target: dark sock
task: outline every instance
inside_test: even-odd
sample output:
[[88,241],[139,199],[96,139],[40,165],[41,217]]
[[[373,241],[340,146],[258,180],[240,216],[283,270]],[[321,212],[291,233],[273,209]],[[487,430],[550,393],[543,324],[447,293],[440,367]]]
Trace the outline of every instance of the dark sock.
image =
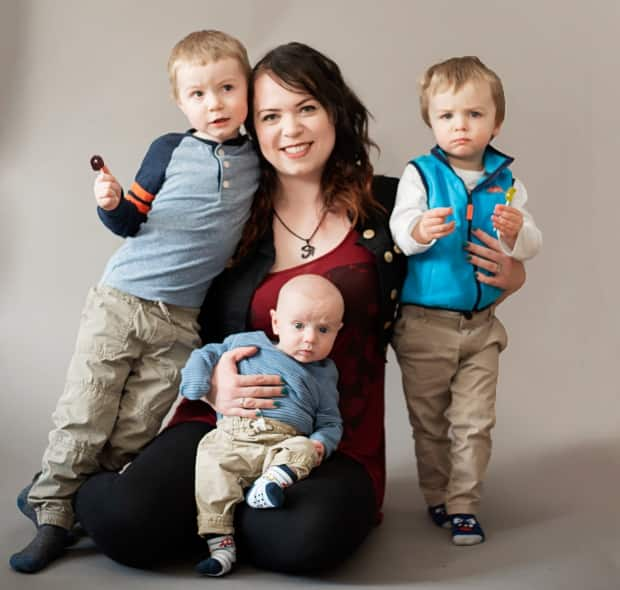
[[[31,520],[38,529],[38,524],[36,512],[32,506],[28,501],[28,497],[31,489],[34,483],[41,472],[38,472],[33,478],[32,482],[22,489],[17,496],[17,506],[21,513]],[[69,532],[68,530],[65,542],[67,546],[73,545],[88,534],[86,532],[77,521]]]
[[42,472],[37,472],[33,477],[31,482],[20,491],[17,497],[17,505],[19,510],[37,526],[38,526],[36,513],[34,509],[28,502],[28,496],[33,485],[41,473]]
[[28,502],[28,495],[33,484],[29,483],[18,495],[17,500],[17,506],[21,513],[25,515],[28,518],[37,526],[37,517],[34,509]]
[[44,568],[63,554],[67,543],[67,530],[63,528],[53,525],[42,525],[37,530],[37,534],[30,544],[21,551],[12,555],[9,562],[11,567],[16,571],[24,573],[34,573]]

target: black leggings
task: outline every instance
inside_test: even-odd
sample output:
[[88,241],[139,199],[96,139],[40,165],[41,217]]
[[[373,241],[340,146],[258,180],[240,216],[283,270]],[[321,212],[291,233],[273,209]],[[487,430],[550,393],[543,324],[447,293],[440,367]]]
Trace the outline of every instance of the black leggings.
[[[164,431],[146,447],[122,474],[106,472],[94,475],[82,485],[75,498],[75,509],[77,518],[101,551],[116,561],[133,567],[150,568],[166,564],[185,556],[188,560],[206,552],[206,542],[198,538],[194,494],[194,467],[197,444],[212,427],[202,423],[183,423]],[[336,452],[330,459],[312,472],[310,476],[287,489],[285,504],[283,508],[259,510],[249,508],[243,503],[238,505],[235,514],[235,537],[239,550],[239,557],[259,568],[281,572],[306,574],[325,570],[341,563],[354,552],[370,531],[375,520],[375,497],[370,477],[359,463]]]

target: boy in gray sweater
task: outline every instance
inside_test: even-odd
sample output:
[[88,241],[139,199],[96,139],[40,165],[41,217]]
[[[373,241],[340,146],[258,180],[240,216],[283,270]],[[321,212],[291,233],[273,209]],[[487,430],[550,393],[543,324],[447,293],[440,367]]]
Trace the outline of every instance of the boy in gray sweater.
[[182,39],[173,49],[167,66],[174,97],[192,127],[188,132],[167,134],[153,141],[129,191],[123,196],[120,185],[105,166],[94,183],[99,216],[107,227],[127,239],[109,261],[99,285],[89,292],[64,390],[53,415],[54,425],[40,471],[20,509],[36,521],[37,535],[27,547],[9,559],[12,569],[29,574],[40,570],[63,553],[74,521],[72,498],[86,477],[102,470],[118,470],[131,460],[158,432],[161,422],[178,394],[180,371],[192,349],[199,345],[197,315],[212,278],[219,274],[237,247],[259,180],[258,158],[249,139],[238,132],[248,113],[247,94],[250,66],[245,48],[237,39],[218,31],[197,31]]

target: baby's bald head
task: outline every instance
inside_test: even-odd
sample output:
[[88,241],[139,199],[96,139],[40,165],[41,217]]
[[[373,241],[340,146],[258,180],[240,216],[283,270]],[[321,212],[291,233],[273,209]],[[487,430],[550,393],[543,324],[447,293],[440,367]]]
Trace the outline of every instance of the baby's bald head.
[[273,333],[279,336],[279,348],[301,362],[309,362],[323,359],[330,353],[337,333],[341,327],[344,313],[344,300],[338,288],[326,278],[313,274],[297,275],[282,286],[278,295],[276,309],[271,311]]
[[278,295],[277,306],[279,306],[282,299],[293,298],[306,298],[306,305],[323,305],[331,308],[331,314],[337,319],[341,321],[344,313],[344,301],[340,291],[332,282],[322,276],[314,274],[306,274],[296,276],[283,285]]

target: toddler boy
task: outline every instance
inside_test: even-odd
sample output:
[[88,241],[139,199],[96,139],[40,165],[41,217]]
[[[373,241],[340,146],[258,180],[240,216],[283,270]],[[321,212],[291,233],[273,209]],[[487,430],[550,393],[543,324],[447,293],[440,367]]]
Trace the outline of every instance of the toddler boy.
[[497,233],[503,251],[521,261],[536,255],[543,239],[531,216],[524,207],[528,195],[522,183],[513,177],[509,167],[513,160],[489,145],[499,132],[504,119],[505,101],[501,80],[476,57],[451,58],[428,69],[421,83],[420,99],[422,118],[431,128],[437,143],[430,153],[410,161],[401,178],[390,223],[394,240],[408,257],[408,270],[401,296],[401,316],[395,327],[394,344],[401,370],[410,419],[414,434],[419,483],[435,525],[451,527],[454,544],[471,545],[484,541],[484,533],[477,518],[482,480],[492,451],[490,433],[495,421],[495,401],[499,354],[508,343],[504,328],[493,312],[502,291],[477,279],[484,269],[473,267],[463,247],[476,240],[475,229]]

